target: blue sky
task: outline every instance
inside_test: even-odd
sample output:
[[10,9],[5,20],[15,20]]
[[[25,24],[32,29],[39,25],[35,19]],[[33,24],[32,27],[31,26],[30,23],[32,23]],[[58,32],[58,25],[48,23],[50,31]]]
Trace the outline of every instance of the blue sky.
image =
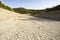
[[13,8],[19,7],[23,7],[29,9],[42,9],[52,7],[57,5],[60,4],[60,0],[0,0],[1,1],[6,5],[7,5]]

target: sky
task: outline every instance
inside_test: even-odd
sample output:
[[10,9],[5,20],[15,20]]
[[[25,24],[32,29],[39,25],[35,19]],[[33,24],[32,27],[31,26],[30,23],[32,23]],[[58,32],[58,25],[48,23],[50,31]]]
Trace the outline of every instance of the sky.
[[60,0],[0,0],[1,1],[3,1],[1,2],[8,6],[12,8],[23,7],[29,9],[43,9],[52,7],[60,4]]

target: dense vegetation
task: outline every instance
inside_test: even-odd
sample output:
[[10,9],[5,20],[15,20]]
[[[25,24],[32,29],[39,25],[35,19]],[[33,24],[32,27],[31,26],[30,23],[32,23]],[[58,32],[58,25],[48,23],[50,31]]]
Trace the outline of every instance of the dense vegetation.
[[30,14],[34,15],[39,14],[46,12],[53,11],[60,10],[60,5],[58,5],[56,6],[51,8],[47,8],[42,10],[35,10],[31,9],[19,8],[13,8],[14,11],[19,13],[26,14]]
[[27,9],[23,8],[13,8],[14,11],[18,13],[26,14],[31,13],[31,11]]
[[11,8],[5,5],[0,1],[0,8],[3,8],[8,10],[17,12],[18,13],[26,14],[30,14],[34,15],[39,14],[46,12],[58,10],[60,10],[60,5],[58,5],[52,8],[42,9],[44,10],[39,10],[27,9],[20,7],[22,8]]
[[58,5],[52,8],[49,8],[45,9],[46,12],[51,11],[60,10],[60,5]]
[[0,1],[0,8],[2,8],[12,11],[12,8],[9,7],[5,5]]
[[19,13],[26,14],[31,14],[42,13],[40,12],[44,10],[35,10],[31,9],[19,8],[13,8],[14,11]]

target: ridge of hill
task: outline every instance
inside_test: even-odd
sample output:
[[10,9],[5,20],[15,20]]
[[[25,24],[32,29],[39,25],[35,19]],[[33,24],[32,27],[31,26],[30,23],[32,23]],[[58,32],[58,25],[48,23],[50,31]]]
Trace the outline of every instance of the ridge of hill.
[[51,11],[60,10],[60,5],[55,6],[51,8],[48,8],[40,10],[29,9],[21,8],[23,7],[17,8],[12,8],[6,5],[4,5],[0,0],[0,8],[2,8],[12,11],[19,13],[26,14],[32,14],[33,15],[42,13],[40,12],[44,13],[42,12],[47,12]]
[[8,10],[13,11],[13,9],[6,5],[4,5],[0,0],[0,8],[3,8]]

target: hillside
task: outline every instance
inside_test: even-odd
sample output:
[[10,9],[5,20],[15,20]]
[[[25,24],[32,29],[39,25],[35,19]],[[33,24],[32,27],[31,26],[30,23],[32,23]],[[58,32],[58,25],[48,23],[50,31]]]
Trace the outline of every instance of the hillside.
[[55,6],[51,8],[48,8],[40,10],[36,9],[38,10],[31,9],[27,9],[22,7],[18,8],[12,8],[6,5],[4,5],[0,0],[0,8],[2,8],[12,11],[16,12],[20,14],[29,14],[34,15],[43,13],[53,11],[60,10],[60,5]]
[[60,10],[55,10],[57,11],[52,11],[39,14],[33,15],[34,16],[39,18],[43,18],[47,19],[52,20],[60,21]]
[[60,40],[60,22],[58,21],[50,20],[39,18],[41,19],[31,16],[30,16],[26,14],[18,14],[14,12],[13,12],[0,8],[0,40]]
[[35,14],[40,14],[46,12],[55,11],[60,10],[60,5],[58,5],[51,8],[48,8],[40,10],[29,9],[21,8],[23,7],[19,8],[13,8],[14,11],[18,13],[26,14],[37,15]]
[[[11,8],[6,5],[4,5],[1,1],[0,3],[0,40],[60,40],[60,5],[58,5],[52,8],[49,8],[41,10],[25,9],[26,8]],[[14,11],[14,12],[13,13],[13,11]]]
[[0,8],[2,8],[12,11],[14,10],[6,5],[4,5],[0,0]]

